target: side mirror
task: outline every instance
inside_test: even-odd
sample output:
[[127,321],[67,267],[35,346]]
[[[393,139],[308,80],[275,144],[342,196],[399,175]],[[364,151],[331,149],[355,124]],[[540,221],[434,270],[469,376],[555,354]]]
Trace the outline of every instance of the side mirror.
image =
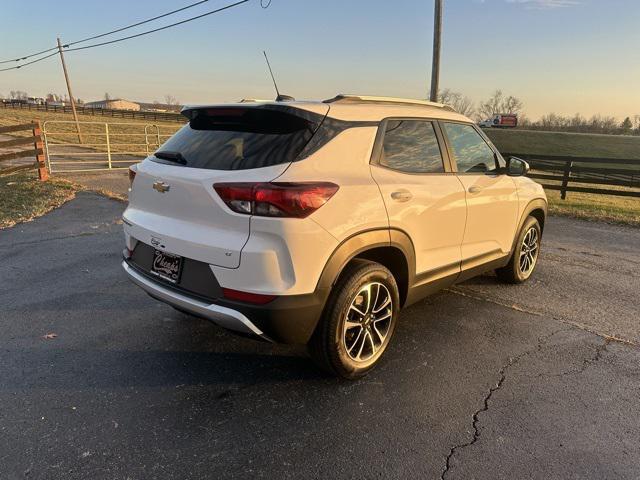
[[507,161],[507,168],[506,168],[508,176],[525,176],[529,173],[530,167],[528,163],[524,160],[517,157],[510,157]]

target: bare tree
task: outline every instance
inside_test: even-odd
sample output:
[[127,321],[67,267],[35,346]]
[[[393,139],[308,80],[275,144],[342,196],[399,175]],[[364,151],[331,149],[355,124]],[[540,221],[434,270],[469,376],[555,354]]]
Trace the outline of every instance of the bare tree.
[[25,91],[18,90],[16,91],[12,91],[10,92],[11,96],[11,98],[21,100],[26,100],[29,96],[27,92]]
[[178,99],[174,96],[170,94],[166,94],[164,97],[165,101],[165,104],[169,106],[174,106],[179,105],[179,103]]
[[521,100],[513,96],[508,96],[503,100],[502,107],[502,113],[517,114],[522,110],[523,104]]
[[514,114],[519,114],[523,108],[523,104],[521,100],[516,97],[509,95],[506,98],[501,90],[496,90],[489,99],[480,103],[479,112],[482,118],[489,118],[497,114],[505,113]]
[[518,122],[518,126],[522,128],[527,128],[531,127],[534,123],[525,113],[523,113],[519,115]]
[[473,101],[468,97],[459,92],[455,92],[447,88],[442,90],[438,94],[438,102],[448,105],[454,108],[457,112],[469,117],[474,115],[475,111],[475,106]]
[[581,114],[577,113],[569,120],[568,124],[571,129],[578,132],[585,131],[587,130],[588,123],[586,119]]
[[111,95],[107,92],[105,92],[104,96],[104,100],[107,101],[111,100]]
[[609,116],[605,116],[603,119],[603,129],[605,133],[616,133],[616,132],[619,128],[619,124],[615,117]]
[[503,94],[501,90],[496,90],[489,99],[485,101],[480,103],[478,111],[481,116],[486,119],[491,117],[500,112],[502,106],[503,100]]

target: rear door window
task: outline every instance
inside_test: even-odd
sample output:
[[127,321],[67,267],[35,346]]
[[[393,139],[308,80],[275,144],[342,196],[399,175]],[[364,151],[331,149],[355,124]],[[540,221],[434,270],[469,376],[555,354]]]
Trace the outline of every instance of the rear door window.
[[386,122],[380,165],[395,170],[408,173],[443,173],[444,169],[442,155],[432,122],[421,120],[390,120]]
[[314,134],[322,117],[316,120],[296,115],[293,108],[286,111],[262,108],[230,107],[195,110],[192,114],[192,119],[160,148],[151,160],[174,165],[181,164],[187,167],[217,170],[241,170],[265,167],[294,161]]
[[496,157],[493,151],[472,125],[443,122],[443,127],[457,165],[458,172],[465,173],[483,173],[495,171],[498,166],[496,162]]

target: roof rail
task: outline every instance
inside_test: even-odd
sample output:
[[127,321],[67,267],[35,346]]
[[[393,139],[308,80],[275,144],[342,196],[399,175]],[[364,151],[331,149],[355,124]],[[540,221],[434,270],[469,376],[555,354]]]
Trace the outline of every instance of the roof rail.
[[370,96],[347,94],[340,94],[330,99],[324,100],[323,103],[366,103],[364,102],[395,104],[429,106],[455,112],[455,109],[451,106],[439,103],[422,100],[391,97],[377,96]]

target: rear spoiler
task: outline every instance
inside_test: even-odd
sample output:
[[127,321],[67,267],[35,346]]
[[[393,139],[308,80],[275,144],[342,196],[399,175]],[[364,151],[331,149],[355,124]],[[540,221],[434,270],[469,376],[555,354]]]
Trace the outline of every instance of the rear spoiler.
[[328,105],[325,112],[318,113],[294,106],[280,103],[243,102],[245,103],[233,104],[201,105],[188,105],[183,107],[180,113],[188,119],[193,120],[196,116],[198,111],[207,111],[218,110],[227,114],[233,115],[233,111],[237,111],[251,109],[260,109],[277,111],[292,114],[296,116],[319,125],[326,116],[329,110]]

